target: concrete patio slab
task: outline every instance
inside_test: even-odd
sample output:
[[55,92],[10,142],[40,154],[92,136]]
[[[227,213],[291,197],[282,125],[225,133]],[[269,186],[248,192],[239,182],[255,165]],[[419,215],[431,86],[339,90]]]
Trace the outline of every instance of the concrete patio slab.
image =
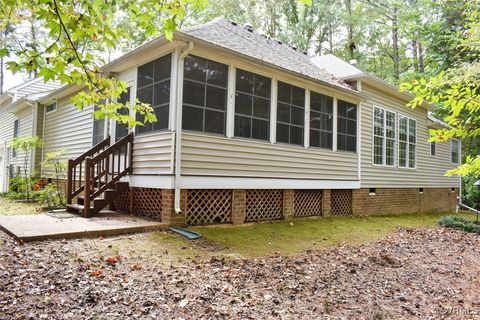
[[108,236],[140,232],[144,232],[158,230],[167,228],[166,224],[131,215],[108,211],[103,211],[99,214],[91,218],[84,218],[80,217],[59,219],[46,214],[30,215],[21,215],[0,217],[0,228],[20,241],[25,242],[40,241],[50,239],[59,239],[89,237]]

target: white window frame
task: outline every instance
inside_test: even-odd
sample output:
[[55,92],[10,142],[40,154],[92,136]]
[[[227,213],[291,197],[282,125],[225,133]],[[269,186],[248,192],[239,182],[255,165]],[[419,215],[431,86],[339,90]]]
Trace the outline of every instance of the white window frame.
[[[374,106],[373,110],[372,119],[372,164],[375,166],[379,166],[395,168],[397,164],[397,154],[398,138],[397,131],[398,133],[397,124],[397,113],[382,107]],[[376,109],[382,110],[384,115],[383,118],[382,128],[383,130],[383,136],[381,136],[382,140],[382,163],[375,163],[375,137],[381,137],[375,134],[375,113]],[[393,114],[394,118],[394,137],[393,139],[394,145],[393,164],[388,165],[386,161],[386,155],[387,139],[393,140],[390,138],[387,138],[387,113]]]
[[[451,139],[450,144],[450,160],[451,164],[455,165],[459,165],[460,163],[460,156],[461,152],[460,141],[459,139]],[[457,162],[453,162],[452,160],[453,152],[453,145],[454,141],[457,142]]]
[[[417,169],[417,156],[418,152],[417,145],[418,135],[418,131],[417,120],[407,116],[400,114],[399,113],[397,119],[398,125],[398,129],[397,150],[398,150],[396,158],[397,163],[397,167],[401,169]],[[405,141],[400,141],[400,121],[401,117],[407,119],[407,130],[406,134],[407,140]],[[406,142],[406,166],[401,166],[399,158],[400,154],[400,142]],[[415,121],[415,143],[411,143],[409,139],[410,133],[410,120]],[[414,145],[415,147],[414,162],[414,166],[412,167],[409,166],[410,152],[410,145]]]
[[[56,112],[58,109],[58,101],[56,101],[52,103],[45,106],[45,114],[50,114]],[[47,108],[52,105],[54,105],[54,109],[49,111],[47,111]]]

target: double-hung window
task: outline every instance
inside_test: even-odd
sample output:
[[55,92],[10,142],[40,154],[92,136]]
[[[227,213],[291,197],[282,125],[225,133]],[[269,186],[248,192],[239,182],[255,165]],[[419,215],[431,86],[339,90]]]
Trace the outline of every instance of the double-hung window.
[[[115,127],[115,141],[117,141],[124,137],[128,135],[128,126],[126,123],[122,123],[117,121]],[[124,105],[126,105],[129,101],[130,103],[130,95],[131,89],[132,88],[128,87],[126,92],[122,92],[118,101],[120,103]],[[128,115],[129,113],[129,109],[125,107],[121,107],[123,108],[117,110],[117,113],[121,115]]]
[[182,125],[183,129],[226,135],[226,107],[227,101],[228,67],[227,65],[216,62],[195,56],[191,55],[185,57],[184,68],[183,107]]
[[265,140],[269,140],[271,96],[271,79],[266,77],[242,70],[237,69],[236,76],[235,109],[235,121],[234,132],[235,136]]
[[291,144],[303,145],[304,141],[304,130],[305,108],[305,90],[301,88],[280,81],[278,82],[277,107],[277,134],[276,141]]
[[416,168],[416,121],[412,119],[403,116],[399,116],[399,132],[398,155],[398,163],[399,167],[408,168]]
[[318,93],[312,91],[310,97],[310,146],[332,149],[333,143],[333,97],[328,96]]
[[337,107],[337,150],[356,152],[357,136],[357,107],[356,105],[342,100],[338,100]]
[[460,144],[459,140],[453,139],[451,141],[451,162],[454,164],[459,164],[460,154]]
[[381,108],[375,107],[374,112],[374,156],[374,164],[380,165],[395,166],[395,158],[396,120],[395,113]]
[[[142,126],[137,126],[137,133],[141,133],[165,129],[168,129],[169,112],[170,90],[171,64],[172,54],[167,55],[139,67],[137,73],[137,97],[140,102],[150,104],[152,107],[157,118],[157,121],[153,123],[147,123]],[[144,121],[144,116],[138,112],[135,120],[142,122]]]

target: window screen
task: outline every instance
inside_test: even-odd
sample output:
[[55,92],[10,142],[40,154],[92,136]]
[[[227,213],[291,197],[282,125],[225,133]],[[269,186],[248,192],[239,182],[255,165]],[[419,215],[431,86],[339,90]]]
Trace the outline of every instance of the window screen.
[[338,100],[337,111],[337,149],[340,150],[347,151],[356,152],[357,128],[357,107],[356,105],[342,100]]
[[[103,118],[100,119],[94,118],[93,127],[92,145],[94,146],[104,140],[105,126],[105,119]],[[96,111],[99,110],[99,106],[95,106],[94,110]],[[104,104],[103,100],[100,104]]]
[[[117,141],[124,137],[129,134],[128,133],[128,125],[124,123],[116,122],[115,131],[115,141]],[[130,92],[131,88],[129,87],[128,87],[126,92],[123,92],[120,96],[118,102],[123,104],[124,105],[129,102],[130,102]],[[128,115],[129,113],[129,109],[127,108],[122,108],[118,110],[117,109],[117,113],[123,115]]]
[[333,98],[322,94],[318,93],[312,91],[310,97],[310,146],[332,149],[333,143]]
[[281,82],[278,82],[277,113],[277,141],[292,144],[303,145],[304,137],[304,127],[305,105],[305,90],[301,88]]

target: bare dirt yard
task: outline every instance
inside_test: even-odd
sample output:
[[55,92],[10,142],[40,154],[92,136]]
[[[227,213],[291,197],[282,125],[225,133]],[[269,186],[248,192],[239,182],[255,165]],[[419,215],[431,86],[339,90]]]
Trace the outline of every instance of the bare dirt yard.
[[[227,257],[218,253],[219,248],[205,240],[189,245],[172,235],[164,236],[161,232],[113,238],[55,241],[18,245],[11,238],[0,232],[0,319],[278,319],[480,319],[480,239],[478,235],[442,228],[417,228],[413,229],[400,229],[382,239],[358,246],[342,245],[286,256],[276,255],[268,257],[244,258]],[[151,241],[170,237],[170,241]]]

